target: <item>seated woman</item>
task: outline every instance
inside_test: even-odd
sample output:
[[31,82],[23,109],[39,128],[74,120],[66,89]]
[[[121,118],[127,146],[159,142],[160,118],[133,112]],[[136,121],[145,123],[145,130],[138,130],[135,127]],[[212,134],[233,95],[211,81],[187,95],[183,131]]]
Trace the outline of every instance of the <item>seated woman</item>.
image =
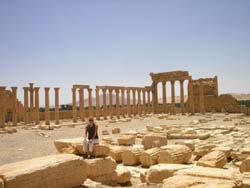
[[98,134],[98,127],[95,123],[93,118],[89,118],[89,123],[86,127],[85,134],[85,138],[83,148],[84,146],[83,150],[84,148],[85,155],[87,158],[91,158],[93,157],[93,153],[94,145],[99,143]]

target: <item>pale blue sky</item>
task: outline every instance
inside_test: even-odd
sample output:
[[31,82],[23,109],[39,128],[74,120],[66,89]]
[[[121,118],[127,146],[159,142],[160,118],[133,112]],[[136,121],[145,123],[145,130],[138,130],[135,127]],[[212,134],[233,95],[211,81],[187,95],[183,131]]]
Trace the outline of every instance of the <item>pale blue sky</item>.
[[[19,87],[18,95],[22,100],[23,92],[22,87],[32,82],[41,87],[41,103],[43,103],[44,91],[43,87],[48,86],[53,87],[57,86],[61,87],[61,103],[71,102],[71,87],[74,83],[94,85],[119,85],[138,86],[151,85],[149,72],[162,72],[176,70],[187,70],[194,78],[219,76],[219,93],[231,92],[250,93],[250,0],[244,0],[115,0],[30,0],[0,0],[0,85]],[[51,92],[52,104],[54,92]]]

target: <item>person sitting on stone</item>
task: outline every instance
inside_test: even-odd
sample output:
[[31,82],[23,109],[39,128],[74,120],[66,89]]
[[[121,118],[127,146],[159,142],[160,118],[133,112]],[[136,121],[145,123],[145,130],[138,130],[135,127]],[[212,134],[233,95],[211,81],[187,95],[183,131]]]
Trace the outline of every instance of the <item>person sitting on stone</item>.
[[85,153],[85,157],[90,158],[94,157],[93,156],[94,145],[99,143],[98,131],[98,127],[95,123],[93,117],[89,118],[89,123],[86,127],[85,133],[85,137],[83,147],[83,149]]

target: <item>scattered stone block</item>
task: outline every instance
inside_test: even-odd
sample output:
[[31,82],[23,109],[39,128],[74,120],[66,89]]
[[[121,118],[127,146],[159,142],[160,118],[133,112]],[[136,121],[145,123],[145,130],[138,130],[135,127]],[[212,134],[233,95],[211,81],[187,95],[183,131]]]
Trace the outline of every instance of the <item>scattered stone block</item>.
[[221,147],[216,147],[211,150],[214,151],[220,151],[224,152],[224,153],[228,159],[229,158],[231,157],[232,148],[231,147],[219,146]]
[[130,182],[131,176],[132,178],[131,172],[127,169],[123,167],[119,166],[118,166],[116,170],[117,177],[116,179],[117,183],[122,184],[124,184]]
[[192,156],[192,151],[187,146],[183,145],[167,145],[169,146],[165,146],[161,147],[161,150],[159,154],[158,163],[162,163],[177,164],[185,164],[189,162]]
[[119,134],[120,132],[120,128],[113,128],[112,130],[112,134]]
[[204,156],[200,159],[199,160],[197,163],[198,166],[208,167],[217,168],[223,168],[227,162],[227,158],[225,154],[223,153],[225,152],[219,151],[213,151]]
[[66,139],[62,139],[56,140],[55,139],[54,144],[56,148],[59,153],[76,154],[83,154],[83,144],[84,138],[80,137],[78,138]]
[[154,134],[150,135],[146,135],[144,136],[142,141],[142,145],[144,145],[144,148],[145,150],[156,147],[160,147],[166,145],[167,143],[167,137],[165,136]]
[[135,144],[135,139],[136,137],[132,135],[121,135],[118,139],[118,144],[121,145],[129,146]]
[[140,164],[140,162],[139,158],[141,154],[143,151],[142,149],[134,148],[132,149],[128,150],[130,149],[124,151],[122,154],[122,163],[125,165],[130,166],[134,166]]
[[75,155],[69,154],[61,154],[59,155],[52,155],[44,157],[41,157],[0,166],[0,176],[4,181],[4,188],[57,188],[67,188],[71,187],[80,186],[85,181],[87,174],[87,166],[84,160],[79,157]]
[[242,173],[246,172],[250,172],[250,158],[245,159],[247,160],[242,161],[241,165],[240,166],[240,172]]
[[139,158],[141,163],[143,167],[149,167],[153,165],[158,163],[158,159],[160,151],[160,148],[152,148],[150,149],[145,151],[141,153],[140,158]]
[[110,150],[109,155],[110,156],[118,163],[121,163],[122,161],[122,155],[124,151],[128,150],[128,148],[123,146],[110,146]]
[[107,130],[103,130],[102,133],[102,135],[110,135],[110,134]]
[[187,140],[189,141],[181,141],[175,142],[175,144],[180,145],[184,145],[188,147],[189,147],[189,149],[193,152],[195,149],[195,145],[193,141]]

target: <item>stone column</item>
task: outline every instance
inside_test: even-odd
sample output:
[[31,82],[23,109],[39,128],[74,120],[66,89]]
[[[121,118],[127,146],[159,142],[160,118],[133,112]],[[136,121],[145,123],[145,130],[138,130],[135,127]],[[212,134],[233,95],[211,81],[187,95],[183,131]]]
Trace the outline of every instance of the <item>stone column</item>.
[[0,128],[6,127],[5,126],[5,89],[6,87],[1,86],[0,89]]
[[73,122],[77,122],[77,114],[76,99],[76,88],[73,87],[72,90],[72,110]]
[[92,90],[90,87],[88,90],[89,97],[88,95],[89,101],[89,109],[88,107],[89,113],[89,117],[93,116],[93,112],[92,101]]
[[136,92],[135,94],[136,90],[134,89],[132,90],[133,100],[133,109],[132,107],[133,111],[133,115],[136,116]]
[[54,88],[55,92],[55,124],[59,124],[60,115],[59,112],[59,89],[61,88]]
[[184,80],[180,80],[180,100],[181,112],[183,116],[185,114],[184,99],[184,84],[183,86]]
[[131,117],[131,111],[130,98],[130,89],[127,89],[127,113],[128,117]]
[[152,91],[153,97],[153,111],[156,115],[158,112],[158,98],[157,83],[155,82],[153,82],[153,93]]
[[200,96],[199,94],[199,99],[200,113],[205,113],[205,109],[204,98],[204,89],[203,82],[202,81],[198,82],[200,83],[199,86],[199,90]]
[[113,89],[111,88],[109,88],[109,115],[112,120],[113,116],[113,94],[112,93]]
[[33,85],[35,84],[31,83],[29,84],[30,86],[29,90],[30,92],[30,118],[29,120],[32,124],[34,121],[34,92]]
[[47,87],[45,89],[45,123],[46,125],[50,125],[50,118],[49,103],[49,89],[51,88]]
[[151,113],[151,108],[150,95],[150,90],[148,90],[147,93],[147,106],[148,104],[147,108],[147,112],[150,113]]
[[100,120],[100,107],[99,94],[99,88],[96,88],[96,116],[97,120]]
[[39,114],[40,113],[39,108],[39,90],[40,88],[39,87],[35,87],[34,89],[35,93],[35,123],[38,124],[40,123],[40,119]]
[[24,91],[24,123],[25,125],[28,124],[29,120],[29,116],[28,101],[28,95],[29,87],[23,87]]
[[107,110],[106,97],[106,90],[107,90],[105,87],[103,90],[102,88],[103,96],[103,114],[105,121],[107,118]]
[[125,92],[123,87],[121,90],[121,104],[122,102],[121,106],[122,104],[121,113],[124,118],[125,116],[125,108],[124,110],[125,103]]
[[172,114],[175,114],[175,84],[174,86],[175,82],[176,81],[171,81],[171,90],[172,96],[171,94],[172,99],[171,103],[172,101]]
[[84,88],[82,87],[80,87],[79,92],[79,96],[80,110],[80,117],[82,121],[85,121],[85,115],[84,100]]
[[195,111],[194,108],[194,101],[193,90],[193,86],[192,79],[189,79],[188,87],[188,91],[189,97],[188,95],[189,99],[189,103],[190,113],[193,115]]
[[120,116],[120,110],[119,107],[120,109],[119,98],[119,89],[115,89],[116,95],[116,116],[119,120]]
[[11,87],[12,89],[12,98],[13,96],[12,101],[12,122],[13,126],[17,126],[17,87]]
[[138,108],[137,106],[139,116],[141,116],[141,91],[139,88],[137,91],[138,102],[138,106],[137,104]]
[[162,82],[162,90],[163,94],[162,92],[163,96],[163,112],[166,113],[167,113],[167,106],[166,91],[166,81]]
[[145,91],[146,93],[145,89],[142,90],[143,100],[143,110],[144,116],[146,113],[146,100]]

